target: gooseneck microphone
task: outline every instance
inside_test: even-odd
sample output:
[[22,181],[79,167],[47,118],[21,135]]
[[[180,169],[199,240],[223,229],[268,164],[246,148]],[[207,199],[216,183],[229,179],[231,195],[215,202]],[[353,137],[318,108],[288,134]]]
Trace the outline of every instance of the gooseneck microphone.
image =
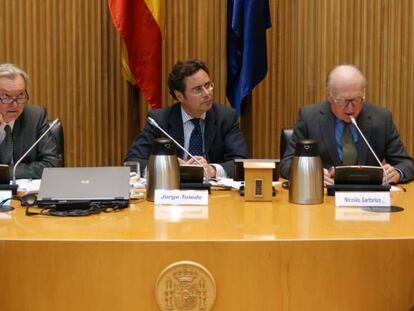
[[202,163],[198,160],[185,148],[180,144],[163,129],[162,129],[154,119],[150,117],[147,117],[148,122],[152,125],[158,129],[165,135],[170,139],[181,149],[192,159],[198,164],[202,167],[203,167],[204,173],[206,180],[208,180],[208,173],[206,169]]
[[57,123],[59,120],[60,119],[55,119],[49,127],[33,144],[18,160],[14,165],[13,170],[13,178],[12,185],[16,185],[16,169],[17,167],[21,162],[29,153],[44,137]]
[[352,116],[350,116],[351,121],[353,125],[354,125],[365,142],[371,152],[380,166],[383,170],[385,179],[385,184],[387,185],[389,184],[388,179],[388,175],[384,167],[379,159],[371,146],[366,138],[357,124],[355,118]]

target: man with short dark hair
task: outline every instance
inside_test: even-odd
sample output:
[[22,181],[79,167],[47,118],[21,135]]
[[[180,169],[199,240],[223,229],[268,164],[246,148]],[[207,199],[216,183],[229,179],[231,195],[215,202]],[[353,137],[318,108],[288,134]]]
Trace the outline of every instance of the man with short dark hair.
[[324,184],[334,184],[335,166],[348,165],[368,165],[375,166],[379,165],[355,127],[351,122],[350,116],[354,117],[378,157],[382,161],[390,183],[397,183],[411,181],[414,177],[414,163],[412,159],[407,153],[402,143],[398,132],[393,122],[391,113],[385,108],[365,102],[365,90],[367,83],[366,78],[355,65],[341,65],[336,67],[328,74],[326,82],[326,91],[327,101],[302,107],[299,112],[298,117],[291,140],[280,163],[280,172],[283,177],[288,178],[292,158],[295,152],[295,145],[297,141],[307,138],[318,140],[318,146],[324,169]]
[[[9,166],[10,174],[12,174],[14,165],[20,158],[48,128],[47,113],[43,107],[28,104],[28,98],[27,85],[29,79],[27,73],[15,65],[7,64],[0,64],[0,164],[5,164]],[[22,161],[16,169],[16,178],[41,178],[44,167],[54,167],[62,165],[62,160],[58,153],[55,141],[49,132],[38,144]]]
[[[204,63],[196,59],[178,62],[173,68],[168,79],[169,92],[178,103],[166,108],[152,111],[148,114],[167,132],[194,155],[196,159],[204,165],[210,177],[233,177],[234,159],[239,158],[247,158],[248,154],[244,139],[240,130],[237,115],[234,109],[213,102],[213,94],[214,84],[210,79],[208,69]],[[133,143],[128,152],[124,161],[139,160],[142,170],[145,166],[150,155],[153,139],[164,135],[159,130],[147,122],[144,128]],[[176,148],[180,163],[194,164],[194,160],[188,157],[181,149]]]

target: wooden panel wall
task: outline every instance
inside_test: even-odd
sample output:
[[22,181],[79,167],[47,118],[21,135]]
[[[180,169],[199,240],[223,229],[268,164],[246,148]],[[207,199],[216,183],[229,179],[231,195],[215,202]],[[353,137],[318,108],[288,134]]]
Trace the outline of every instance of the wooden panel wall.
[[0,0],[0,62],[13,62],[26,70],[31,78],[29,86],[30,102],[46,106],[50,119],[58,117],[62,120],[65,132],[65,153],[67,166],[92,166],[119,165],[129,144],[127,134],[129,109],[126,83],[120,74],[120,42],[111,22],[106,1],[100,0],[44,0],[40,1],[18,0]]
[[171,70],[173,65],[179,60],[194,58],[199,58],[206,62],[210,71],[210,75],[217,86],[215,90],[215,100],[222,103],[226,104],[225,88],[226,78],[226,1],[203,1],[179,0],[177,1],[167,1],[167,29],[166,38],[164,42],[163,57],[164,88],[163,105],[165,106],[173,103],[173,99],[168,93],[167,82],[168,74]]
[[[414,117],[414,109],[411,102],[414,96],[414,5],[412,0],[270,0],[273,27],[268,31],[269,71],[266,78],[253,93],[253,157],[278,157],[279,135],[281,127],[293,127],[299,106],[324,99],[324,77],[332,66],[341,63],[356,63],[368,77],[367,99],[387,107],[391,110],[409,152],[414,154],[414,135],[410,124]],[[119,165],[132,139],[142,127],[148,108],[141,96],[138,105],[129,97],[127,85],[120,73],[120,41],[112,25],[106,0],[42,0],[0,0],[0,62],[15,62],[27,70],[32,79],[29,89],[32,101],[47,106],[51,118],[60,117],[64,123],[67,166]],[[167,35],[163,45],[163,106],[173,103],[166,88],[167,74],[178,59],[197,57],[206,61],[216,84],[215,99],[225,104],[226,58],[225,42],[226,26],[226,0],[167,0]]]

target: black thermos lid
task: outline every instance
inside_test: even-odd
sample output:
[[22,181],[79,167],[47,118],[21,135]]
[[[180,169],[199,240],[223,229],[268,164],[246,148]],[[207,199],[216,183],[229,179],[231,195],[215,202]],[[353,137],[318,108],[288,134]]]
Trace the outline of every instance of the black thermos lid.
[[151,154],[156,155],[174,155],[176,154],[176,150],[175,145],[171,140],[167,138],[161,137],[162,138],[157,138],[153,140],[152,150]]
[[318,145],[317,141],[312,139],[305,139],[298,141],[296,144],[295,156],[304,156],[306,157],[319,156]]

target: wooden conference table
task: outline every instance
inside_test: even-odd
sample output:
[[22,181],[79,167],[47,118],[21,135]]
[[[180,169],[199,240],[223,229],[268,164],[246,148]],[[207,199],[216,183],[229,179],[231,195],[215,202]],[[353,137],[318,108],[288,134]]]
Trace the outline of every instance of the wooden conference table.
[[[403,208],[394,212],[371,211],[358,208],[334,208],[334,197],[326,197],[323,205],[296,205],[288,203],[288,191],[279,187],[277,196],[269,203],[246,202],[234,191],[213,191],[209,198],[209,207],[156,207],[148,201],[136,201],[127,209],[114,213],[105,213],[84,217],[63,218],[46,216],[25,216],[24,209],[15,203],[16,210],[0,215],[0,311],[41,310],[159,310],[155,297],[155,284],[162,270],[172,263],[184,260],[198,262],[210,271],[216,282],[216,298],[213,310],[413,310],[414,302],[414,182],[405,186],[407,192],[392,192],[392,205]],[[198,308],[190,309],[176,308],[172,310],[203,310]]]

